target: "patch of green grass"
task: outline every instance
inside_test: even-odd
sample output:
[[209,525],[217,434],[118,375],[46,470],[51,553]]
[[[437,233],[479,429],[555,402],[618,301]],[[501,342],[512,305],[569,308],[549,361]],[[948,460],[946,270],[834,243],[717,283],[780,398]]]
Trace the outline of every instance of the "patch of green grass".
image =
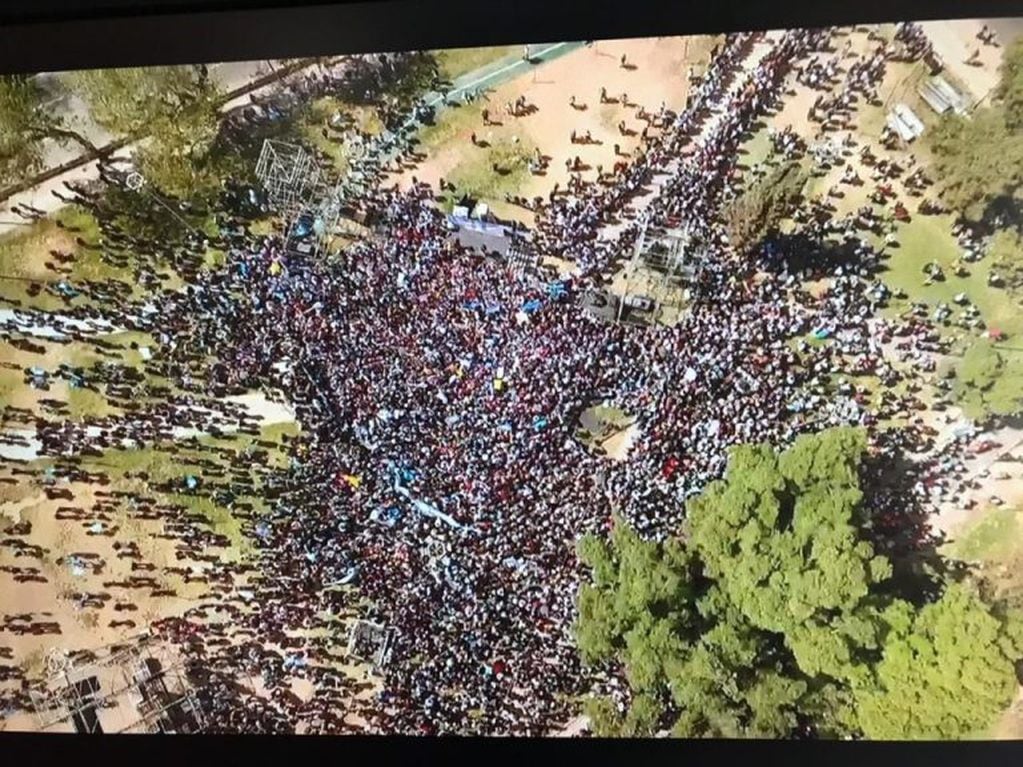
[[599,405],[590,409],[593,417],[607,424],[621,429],[631,423],[632,419],[626,412],[616,407],[604,405]]
[[[1023,398],[1023,349],[1007,347],[1002,348],[982,339],[967,349],[962,361],[957,367],[957,377],[954,391],[967,417],[981,421],[992,415],[1005,415],[1018,412]],[[989,362],[981,363],[980,357],[985,357]],[[989,365],[994,366],[985,373],[984,368]]]
[[282,423],[269,425],[261,428],[260,433],[261,439],[280,443],[283,436],[294,437],[300,433],[301,429],[297,423],[292,422],[288,423]]
[[115,449],[105,451],[102,456],[82,456],[81,461],[84,469],[106,473],[113,479],[122,479],[128,473],[146,472],[151,482],[162,482],[181,478],[190,473],[198,475],[202,473],[202,467],[195,462],[199,457],[193,452],[176,447],[172,450],[164,450],[157,448],[129,449]]
[[216,270],[222,268],[225,264],[227,259],[225,251],[217,248],[209,248],[204,255],[204,264],[207,268]]
[[[75,246],[73,251],[77,257],[69,264],[71,271],[67,278],[72,283],[91,281],[122,280],[127,277],[126,270],[105,261],[101,252]],[[68,205],[57,212],[54,218],[62,222],[69,231],[73,232],[72,237],[80,237],[86,241],[94,243],[100,239],[101,235],[99,224],[89,211],[76,205]]]
[[256,236],[268,236],[279,230],[279,223],[272,218],[267,218],[254,221],[249,225],[249,231]]
[[765,127],[759,131],[740,148],[740,162],[752,169],[766,160],[772,152],[772,148],[767,128]]
[[1023,548],[1023,511],[1017,509],[995,508],[987,512],[981,519],[974,523],[946,548],[946,552],[957,559],[982,564],[996,563],[1009,559]]
[[498,139],[488,147],[468,152],[464,160],[454,167],[446,179],[454,185],[459,195],[464,194],[485,202],[503,202],[505,193],[517,193],[529,176],[528,165],[534,150],[533,143],[521,140],[517,142],[507,139]]
[[237,558],[247,553],[251,545],[249,540],[244,534],[241,521],[232,514],[229,509],[219,505],[206,496],[183,495],[165,495],[164,498],[169,502],[186,507],[191,511],[202,516],[213,532],[227,538],[230,543],[229,558]]
[[[1015,304],[1010,293],[1003,289],[991,287],[986,283],[992,267],[987,259],[964,265],[968,272],[967,276],[959,278],[953,272],[954,265],[963,254],[951,233],[951,216],[917,216],[911,222],[899,225],[897,233],[900,246],[892,251],[882,278],[890,287],[905,290],[911,300],[930,304],[945,303],[952,306],[955,295],[962,293],[977,307],[988,326],[999,329],[1011,336],[1023,334],[1023,314]],[[924,265],[933,261],[940,265],[946,278],[925,286]],[[900,310],[906,307],[895,305]]]
[[580,430],[578,437],[585,444],[591,447],[597,446],[613,434],[620,431],[630,425],[634,420],[624,410],[608,405],[600,404],[589,407],[581,413],[579,418]]
[[433,52],[438,64],[440,72],[442,78],[452,81],[461,76],[482,68],[508,57],[515,55],[521,50],[520,46],[492,46],[488,47],[463,48],[438,50]]
[[416,135],[416,150],[431,153],[453,141],[464,142],[467,151],[474,148],[469,145],[470,134],[475,130],[482,132],[482,110],[484,106],[479,101],[470,104],[440,109],[433,124],[423,126]]
[[100,235],[100,225],[90,211],[76,204],[71,204],[60,209],[54,217],[70,229],[81,230],[76,234],[89,241],[96,241]]
[[69,388],[67,397],[69,417],[74,421],[81,421],[92,418],[100,418],[119,413],[118,409],[111,406],[102,394],[94,390],[81,388]]
[[57,229],[56,224],[51,219],[43,219],[14,229],[0,236],[0,272],[5,276],[27,278],[46,279],[39,256],[45,254],[45,250],[41,250],[45,239],[55,233]]
[[[97,242],[100,236],[99,224],[89,211],[76,205],[68,205],[49,216],[0,236],[0,275],[13,279],[0,279],[0,296],[14,302],[45,311],[59,311],[65,306],[60,298],[43,292],[32,298],[27,292],[30,282],[53,283],[65,279],[73,284],[88,281],[103,281],[125,278],[125,270],[104,261],[101,252],[80,247],[74,240],[78,236],[89,242]],[[59,267],[70,271],[65,275],[45,269],[44,262],[52,260],[50,249],[58,249],[74,256],[74,260]],[[56,225],[59,220],[65,226],[63,230]]]

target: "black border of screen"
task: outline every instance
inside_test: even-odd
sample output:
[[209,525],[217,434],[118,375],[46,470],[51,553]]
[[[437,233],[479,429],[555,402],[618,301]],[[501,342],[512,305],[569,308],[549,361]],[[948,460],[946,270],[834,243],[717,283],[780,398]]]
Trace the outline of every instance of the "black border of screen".
[[0,0],[0,73],[31,72],[124,66],[255,60],[350,53],[617,38],[866,23],[907,19],[988,18],[1023,15],[1021,0],[770,0],[712,0],[706,4],[690,0],[361,0],[331,4],[289,5],[267,8],[268,0],[217,0],[214,10],[202,10],[202,0],[177,0],[177,6],[136,0],[137,15],[126,13],[123,0],[118,7],[72,11],[46,11],[55,0],[33,0],[39,11],[4,14]]
[[[239,61],[348,53],[617,38],[913,20],[1023,16],[1022,0],[862,0],[829,3],[824,0],[714,0],[709,3],[675,0],[365,0],[343,3],[287,6],[286,0],[217,0],[212,11],[200,0],[122,0],[104,7],[103,0],[68,10],[68,0],[37,0],[12,12],[0,2],[0,72],[7,73],[182,63]],[[1023,742],[928,743],[551,739],[276,736],[167,736],[156,742],[149,736],[98,737],[0,732],[0,762],[13,767],[34,767],[38,764],[129,765],[175,764],[179,765],[320,764],[383,760],[414,764],[479,762],[499,755],[504,763],[572,761],[584,764],[689,764],[812,765],[870,767],[878,765],[1023,765]]]

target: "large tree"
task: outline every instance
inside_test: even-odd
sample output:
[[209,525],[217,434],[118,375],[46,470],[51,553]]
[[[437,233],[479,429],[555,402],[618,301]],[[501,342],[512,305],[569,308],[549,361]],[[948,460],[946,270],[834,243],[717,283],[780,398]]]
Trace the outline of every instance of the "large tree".
[[974,220],[981,219],[992,202],[1013,195],[1023,181],[1023,134],[1009,127],[1002,108],[991,107],[978,110],[969,118],[953,114],[945,116],[935,128],[930,140],[936,174],[939,179],[942,196],[947,204]]
[[[865,511],[858,475],[866,446],[863,431],[844,428],[801,437],[781,454],[764,445],[737,447],[730,455],[727,473],[688,505],[688,528],[681,537],[659,542],[646,541],[619,520],[607,542],[589,535],[580,542],[580,559],[591,568],[592,582],[581,586],[576,637],[585,662],[612,672],[620,663],[633,696],[623,712],[609,699],[591,699],[587,708],[597,734],[642,735],[669,724],[678,736],[781,737],[810,732],[822,736],[891,736],[878,722],[889,704],[899,709],[898,717],[923,722],[942,721],[942,737],[964,737],[980,731],[1013,696],[1013,662],[1023,651],[1017,640],[1018,624],[1000,616],[982,601],[955,585],[934,605],[918,607],[898,597],[888,561],[875,553],[864,537]],[[941,666],[942,695],[894,697],[904,644],[917,651],[933,640],[933,656],[922,656],[921,684],[938,685],[938,672],[926,668]],[[984,647],[967,663],[946,642],[959,631],[979,631]],[[927,737],[934,730],[907,726],[906,737]],[[953,711],[959,699],[975,707],[968,716]]]
[[1004,51],[1000,72],[1000,81],[995,95],[1004,106],[1006,122],[1011,129],[1016,130],[1023,128],[1023,38],[1018,38]]
[[1023,411],[1023,365],[1017,356],[1008,362],[990,340],[983,339],[976,342],[967,350],[957,370],[957,383],[956,390],[965,412],[969,417],[981,420],[994,416],[1013,415]]
[[[756,629],[733,607],[714,584],[700,575],[699,563],[691,549],[675,539],[660,543],[646,541],[618,518],[607,543],[591,535],[579,542],[580,557],[592,568],[594,582],[581,586],[576,638],[584,660],[589,664],[621,663],[633,694],[629,708],[619,713],[610,699],[592,698],[586,706],[595,733],[605,736],[653,734],[659,726],[670,726],[680,736],[753,737],[781,737],[792,731],[809,685],[799,676],[788,673],[779,658],[785,652],[779,637]],[[672,709],[677,713],[672,722],[664,722],[664,711]]]
[[141,138],[135,160],[146,179],[168,194],[184,198],[193,197],[214,187],[218,178],[211,150],[219,128],[218,106],[221,93],[204,66],[171,66],[87,71],[69,75],[71,85],[87,103],[95,120],[113,134]]
[[45,92],[32,77],[20,75],[0,75],[0,186],[6,186],[29,177],[43,169],[45,144],[47,139],[63,144],[74,142],[88,150],[95,150],[94,144],[71,128],[65,119],[47,104]]
[[857,691],[859,718],[865,736],[878,739],[952,739],[981,734],[1014,697],[1019,685],[1011,660],[1019,657],[1023,643],[1018,624],[990,611],[974,593],[960,584],[948,588],[939,600],[915,612],[907,603],[897,603],[889,610],[891,630],[884,647],[883,657],[874,669],[876,685],[862,685]]
[[808,176],[806,168],[800,162],[785,162],[749,186],[728,207],[725,217],[730,244],[739,252],[747,251],[775,230],[781,221],[792,212],[804,189]]
[[1005,51],[994,103],[976,110],[968,118],[952,113],[943,117],[928,138],[942,197],[947,204],[970,219],[978,221],[1005,208],[1018,208],[1016,197],[1023,184],[1023,66],[1023,40],[1017,41]]
[[823,673],[840,680],[859,673],[855,648],[876,648],[876,615],[871,599],[872,589],[891,574],[890,564],[859,536],[862,493],[859,487],[859,466],[866,444],[862,430],[835,429],[820,436],[802,438],[781,455],[766,445],[736,447],[730,456],[726,478],[712,484],[687,507],[692,541],[704,561],[708,574],[718,580],[730,599],[756,627],[783,634],[801,667],[813,675]]

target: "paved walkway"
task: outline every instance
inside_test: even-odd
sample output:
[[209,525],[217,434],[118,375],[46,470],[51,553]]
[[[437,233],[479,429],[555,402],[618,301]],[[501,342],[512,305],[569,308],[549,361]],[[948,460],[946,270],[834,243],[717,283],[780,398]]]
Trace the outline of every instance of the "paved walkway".
[[[295,412],[287,405],[269,399],[262,392],[252,392],[247,394],[228,397],[225,401],[244,406],[249,417],[257,418],[261,427],[296,422]],[[0,432],[0,436],[9,441],[0,441],[0,460],[32,461],[41,457],[42,444],[35,429],[8,429]],[[180,440],[203,436],[208,432],[192,427],[174,427],[171,439]],[[222,433],[233,433],[239,429],[238,422],[225,420],[215,417],[216,425]],[[102,431],[101,427],[87,427],[86,434],[93,437],[101,435]],[[212,416],[217,416],[213,411],[206,411]],[[204,408],[192,408],[201,412]]]

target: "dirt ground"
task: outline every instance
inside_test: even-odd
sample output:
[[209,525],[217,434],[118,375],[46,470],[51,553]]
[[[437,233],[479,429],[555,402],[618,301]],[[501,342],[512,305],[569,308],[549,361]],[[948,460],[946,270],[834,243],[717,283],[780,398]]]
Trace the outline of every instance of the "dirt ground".
[[[138,632],[139,628],[156,619],[182,613],[203,590],[195,584],[187,584],[165,568],[182,565],[175,557],[175,541],[160,537],[166,530],[160,520],[128,519],[124,513],[95,511],[98,488],[83,483],[62,486],[73,495],[73,499],[48,500],[42,492],[11,506],[5,527],[13,515],[32,526],[29,534],[15,536],[21,545],[0,547],[0,565],[8,571],[0,572],[0,591],[3,595],[3,619],[15,615],[30,616],[28,621],[57,623],[58,633],[18,633],[10,628],[0,634],[0,645],[13,649],[14,664],[31,663],[38,652],[56,648],[72,650],[100,648]],[[175,589],[177,596],[151,596],[148,589],[109,585],[135,575],[153,575],[162,587]],[[102,607],[83,607],[72,597],[72,593],[105,594],[112,596]],[[118,556],[113,544],[138,543],[141,559],[134,560]],[[86,513],[78,520],[58,520],[58,508],[76,508]],[[79,555],[88,566],[84,572],[74,571],[70,563],[57,561],[71,554]],[[90,534],[90,526],[99,521],[118,532],[115,536]],[[132,561],[155,567],[151,573],[132,570]],[[139,627],[111,626],[111,621],[132,620]],[[115,611],[115,604],[134,604],[135,610]],[[13,535],[8,527],[4,537]],[[30,575],[34,580],[20,579]]]
[[[997,66],[1003,51],[1001,44],[995,46],[982,44],[977,37],[984,21],[976,19],[963,19],[928,22],[922,22],[921,26],[933,44],[935,52],[941,57],[947,69],[970,90],[975,102],[986,98],[998,82]],[[975,52],[980,53],[976,63],[966,63]]]
[[[545,64],[502,85],[488,94],[486,107],[497,124],[486,127],[481,120],[465,127],[454,139],[430,151],[426,159],[413,168],[406,169],[396,180],[402,188],[409,185],[413,176],[435,186],[478,149],[469,142],[474,131],[480,139],[491,143],[516,137],[529,142],[551,159],[546,175],[532,175],[516,194],[527,197],[547,195],[556,184],[565,189],[569,176],[564,160],[578,156],[590,169],[583,174],[594,178],[600,165],[608,172],[615,164],[614,144],[620,145],[619,161],[625,159],[640,145],[643,124],[635,116],[639,106],[655,112],[663,103],[676,110],[684,105],[688,91],[688,65],[704,66],[714,39],[709,37],[667,37],[633,40],[600,41]],[[506,114],[505,105],[521,96],[535,109],[528,115],[516,117]],[[571,143],[572,130],[582,137],[589,130],[592,140],[590,144]],[[513,207],[507,212],[525,220],[529,212]],[[600,104],[600,87],[606,88],[610,103]],[[617,127],[624,120],[626,129],[636,135],[622,135]],[[620,103],[623,93],[628,97],[628,105]],[[502,211],[500,201],[489,201]],[[626,56],[626,68],[621,65],[621,56]],[[569,101],[574,96],[577,106],[573,107]]]

